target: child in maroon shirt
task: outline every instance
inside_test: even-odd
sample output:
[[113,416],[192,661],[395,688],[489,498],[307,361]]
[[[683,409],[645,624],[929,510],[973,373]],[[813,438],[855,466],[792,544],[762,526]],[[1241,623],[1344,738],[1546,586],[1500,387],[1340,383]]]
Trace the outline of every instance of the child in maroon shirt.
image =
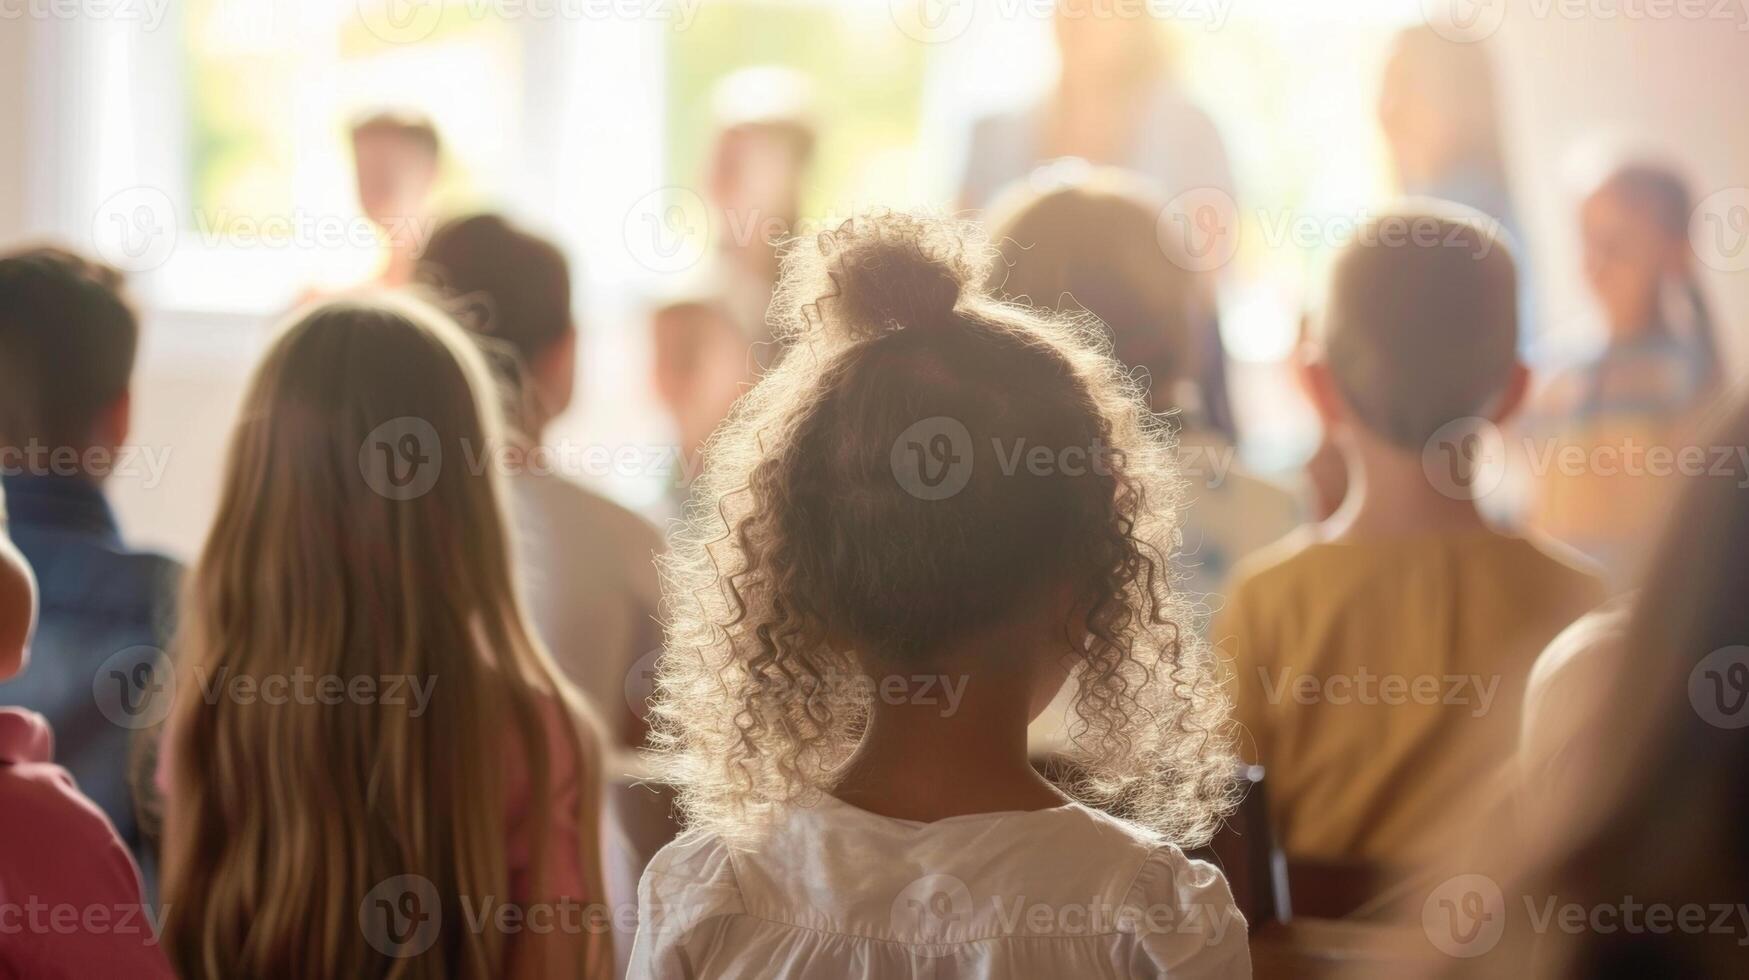
[[[173,976],[156,939],[156,914],[142,901],[138,870],[107,817],[77,789],[71,776],[53,762],[53,734],[40,714],[0,706],[0,980],[90,977],[168,978]],[[34,607],[34,583],[27,567],[6,536],[4,498],[0,496],[0,682],[23,669]]]

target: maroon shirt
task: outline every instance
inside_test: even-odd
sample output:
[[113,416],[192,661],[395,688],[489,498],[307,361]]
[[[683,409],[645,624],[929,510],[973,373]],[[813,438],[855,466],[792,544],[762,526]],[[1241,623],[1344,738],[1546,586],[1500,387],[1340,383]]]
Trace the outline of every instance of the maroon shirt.
[[155,932],[160,912],[144,905],[137,867],[106,816],[78,790],[69,772],[53,763],[53,733],[40,715],[18,709],[0,707],[0,980],[101,977],[174,978]]

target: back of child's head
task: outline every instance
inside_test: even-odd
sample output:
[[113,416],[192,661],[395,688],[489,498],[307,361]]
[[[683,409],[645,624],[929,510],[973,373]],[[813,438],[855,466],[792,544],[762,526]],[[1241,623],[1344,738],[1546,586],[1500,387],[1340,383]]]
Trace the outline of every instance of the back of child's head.
[[24,447],[34,442],[46,448],[88,449],[101,415],[127,392],[138,340],[137,316],[121,294],[121,276],[117,271],[56,247],[35,247],[0,257],[0,445]]
[[[506,751],[528,761],[538,812],[551,801],[545,706],[567,696],[544,653],[531,639],[515,595],[494,468],[473,463],[499,435],[488,371],[466,334],[438,311],[410,299],[387,297],[329,303],[304,313],[271,346],[249,387],[222,477],[219,511],[188,585],[176,645],[176,671],[183,681],[167,750],[175,825],[167,847],[181,858],[167,863],[168,945],[187,975],[388,975],[383,954],[357,926],[356,911],[372,883],[411,873],[429,879],[443,896],[506,894],[503,764]],[[402,976],[446,976],[437,961],[500,963],[504,936],[446,929],[441,944]],[[340,678],[343,693],[271,701],[264,678]],[[261,686],[263,697],[234,703],[225,695],[239,678]],[[197,696],[196,681],[220,686],[217,700]]]
[[1659,233],[1684,242],[1688,240],[1693,205],[1688,183],[1682,175],[1670,167],[1650,162],[1628,162],[1614,167],[1596,185],[1591,194],[1617,196],[1642,211],[1651,226]]
[[524,364],[532,363],[573,328],[571,282],[568,262],[557,246],[495,214],[478,214],[447,221],[433,233],[420,258],[420,279],[454,297],[474,315],[461,318],[464,325],[509,347]]
[[1485,414],[1510,383],[1517,363],[1517,275],[1511,250],[1496,225],[1480,213],[1444,202],[1412,201],[1363,221],[1336,259],[1331,277],[1322,333],[1329,369],[1343,398],[1362,427],[1399,448],[1418,452],[1444,424]]
[[1691,343],[1707,382],[1717,381],[1720,375],[1719,356],[1711,309],[1700,280],[1693,272],[1690,226],[1694,205],[1688,181],[1676,168],[1659,162],[1631,161],[1614,166],[1588,192],[1584,217],[1587,273],[1612,325],[1618,328],[1644,328],[1653,325],[1640,319],[1647,316]]
[[1117,170],[1101,170],[1072,185],[1041,192],[1023,184],[992,207],[992,234],[1000,254],[989,281],[993,293],[1043,309],[1072,314],[1083,310],[1100,320],[1113,337],[1113,356],[1125,366],[1146,370],[1155,392],[1164,392],[1191,373],[1193,320],[1205,306],[1204,286],[1186,261],[1165,251],[1176,238],[1158,234],[1163,207],[1138,178]]
[[[858,742],[866,692],[842,689],[848,677],[929,670],[996,630],[1031,621],[1058,596],[1067,596],[1083,618],[1047,627],[1062,643],[1086,630],[1077,709],[1091,774],[1086,793],[1130,796],[1163,826],[1193,837],[1205,831],[1229,777],[1218,732],[1221,708],[1180,599],[1169,591],[1165,553],[1171,548],[1178,488],[1168,453],[1121,368],[1105,356],[1091,327],[1006,307],[983,294],[985,248],[966,226],[901,213],[860,217],[802,244],[788,257],[778,299],[786,356],[741,402],[711,445],[689,517],[670,561],[670,642],[658,710],[668,757],[694,820],[728,831],[751,810],[810,794]],[[1026,669],[997,655],[979,669]]]

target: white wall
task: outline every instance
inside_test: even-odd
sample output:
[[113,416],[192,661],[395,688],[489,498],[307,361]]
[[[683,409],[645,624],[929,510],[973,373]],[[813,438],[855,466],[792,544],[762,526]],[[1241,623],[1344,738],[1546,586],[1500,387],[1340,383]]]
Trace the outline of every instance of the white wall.
[[29,25],[22,19],[0,19],[0,243],[22,236],[26,228],[25,176],[29,149],[26,141],[27,95],[26,79],[29,48]]
[[[1515,7],[1497,39],[1518,195],[1533,246],[1549,314],[1558,328],[1565,322],[1586,320],[1588,312],[1578,279],[1575,192],[1571,171],[1575,153],[1594,142],[1656,149],[1687,170],[1697,201],[1723,189],[1749,187],[1749,123],[1743,98],[1749,94],[1749,30],[1749,12],[1733,2],[1729,10],[1738,20],[1628,20],[1623,18],[1536,16],[1537,9],[1553,11],[1562,5],[1530,0]],[[1725,273],[1697,263],[1718,312],[1720,335],[1739,377],[1749,374],[1749,272]]]

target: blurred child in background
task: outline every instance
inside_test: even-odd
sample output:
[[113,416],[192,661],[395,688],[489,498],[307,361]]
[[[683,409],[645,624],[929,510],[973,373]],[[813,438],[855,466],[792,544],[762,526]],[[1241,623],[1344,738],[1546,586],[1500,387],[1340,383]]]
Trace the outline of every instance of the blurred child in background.
[[447,222],[434,233],[421,259],[419,277],[468,309],[462,319],[499,358],[512,395],[509,489],[519,575],[535,627],[561,670],[579,687],[624,746],[637,747],[643,743],[643,720],[626,704],[626,675],[638,658],[660,645],[656,620],[659,589],[654,561],[663,543],[654,528],[635,514],[547,468],[539,454],[546,428],[571,403],[577,368],[578,331],[573,319],[570,268],[559,248],[493,214],[480,214]]
[[[1207,839],[1229,802],[1233,772],[1213,660],[1188,624],[1189,604],[1170,590],[1166,553],[1175,524],[1176,467],[1155,423],[1090,328],[994,302],[984,293],[980,243],[955,223],[893,214],[854,219],[794,253],[780,298],[787,355],[740,404],[711,449],[686,530],[674,541],[671,630],[657,697],[663,769],[677,787],[692,830],[656,856],[640,888],[640,929],[631,969],[635,977],[1148,976],[1248,977],[1245,928],[1222,874],[1179,850]],[[1088,808],[1039,775],[1028,756],[1027,727],[1073,674],[1083,799],[1126,808],[1134,824]],[[1065,929],[1005,919],[1016,902],[1085,908],[1088,921]]]
[[[187,591],[176,660],[180,684],[157,775],[165,794],[165,942],[184,978],[609,976],[612,945],[604,930],[503,928],[495,913],[478,929],[466,925],[500,904],[544,910],[551,924],[561,908],[601,902],[598,748],[587,709],[532,635],[516,592],[496,473],[469,465],[469,455],[504,438],[487,364],[461,329],[436,311],[406,299],[332,303],[307,312],[275,341],[252,380],[224,471],[219,512]],[[316,677],[313,695],[286,694],[286,677]]]
[[[1586,196],[1580,212],[1585,279],[1603,314],[1605,334],[1601,351],[1551,380],[1526,426],[1533,486],[1529,523],[1571,544],[1603,563],[1614,587],[1625,588],[1636,581],[1641,560],[1676,489],[1674,473],[1652,473],[1643,453],[1655,446],[1673,452],[1691,441],[1699,417],[1718,388],[1721,370],[1710,308],[1696,276],[1688,231],[1693,202],[1683,178],[1663,167],[1635,164],[1616,168]],[[1578,448],[1585,462],[1575,469],[1562,464],[1560,455]]]
[[31,671],[0,685],[0,702],[42,713],[55,733],[59,758],[136,854],[151,887],[154,861],[142,838],[130,768],[135,733],[156,720],[149,699],[172,627],[180,565],[163,555],[132,549],[122,538],[103,488],[128,437],[132,409],[131,386],[139,335],[138,317],[122,293],[120,273],[58,248],[31,248],[0,258],[0,474],[11,503],[12,537],[35,572],[41,608]]
[[1508,774],[1520,695],[1535,655],[1558,630],[1603,599],[1601,583],[1583,568],[1531,541],[1489,528],[1475,502],[1487,491],[1462,419],[1508,419],[1522,398],[1527,375],[1517,356],[1516,272],[1508,247],[1484,215],[1430,201],[1408,204],[1370,219],[1335,261],[1320,343],[1306,371],[1306,386],[1349,466],[1349,489],[1337,513],[1244,564],[1214,632],[1234,657],[1233,695],[1248,736],[1241,744],[1270,771],[1270,803],[1289,859],[1366,864],[1391,877],[1435,860],[1474,811],[1453,806],[1453,793],[1477,792]]
[[[695,462],[706,440],[727,415],[731,405],[776,356],[766,319],[778,272],[780,244],[798,232],[805,182],[817,141],[808,80],[797,72],[768,65],[739,70],[720,81],[712,94],[717,127],[703,184],[715,247],[685,293],[658,308],[652,316],[653,387],[673,418],[682,460]],[[676,486],[675,500],[684,501],[686,487]]]
[[[1553,806],[1534,813],[1531,839],[1544,847],[1530,866],[1512,869],[1527,900],[1509,906],[1543,908],[1550,901],[1613,913],[1626,902],[1640,911],[1620,928],[1541,930],[1537,974],[1550,977],[1739,976],[1744,962],[1743,882],[1749,879],[1749,855],[1742,830],[1749,818],[1744,779],[1749,770],[1749,612],[1741,591],[1749,576],[1749,473],[1735,460],[1729,471],[1684,479],[1668,526],[1657,542],[1643,588],[1606,639],[1562,658],[1583,696],[1572,701],[1579,724],[1551,726],[1528,713],[1524,721],[1539,762],[1551,747],[1567,764],[1571,790],[1549,801]],[[1749,404],[1740,403],[1705,436],[1709,445],[1749,447]],[[1525,951],[1502,948],[1501,960],[1523,969]],[[1647,910],[1666,909],[1663,927]],[[1571,740],[1554,745],[1555,734]]]
[[[0,707],[0,814],[4,814],[6,832],[0,836],[0,901],[8,906],[0,951],[0,977],[121,976],[151,980],[173,976],[154,935],[156,917],[148,914],[137,868],[105,815],[79,791],[73,776],[54,763],[54,734],[42,716],[20,708]],[[0,682],[14,676],[24,667],[34,611],[33,581],[27,566],[7,536],[5,493],[0,489]],[[66,909],[77,913],[69,924]]]
[[1298,524],[1298,509],[1290,494],[1245,472],[1236,462],[1237,448],[1206,423],[1196,377],[1198,325],[1213,306],[1212,281],[1188,269],[1191,264],[1163,250],[1178,237],[1158,235],[1163,205],[1135,175],[1102,169],[1071,185],[1044,193],[1023,185],[997,201],[989,220],[1000,257],[989,282],[992,293],[1054,312],[1095,316],[1111,335],[1115,360],[1143,376],[1151,410],[1170,415],[1189,492],[1180,553],[1175,556],[1185,592],[1199,596],[1219,593],[1234,562],[1291,531]]

